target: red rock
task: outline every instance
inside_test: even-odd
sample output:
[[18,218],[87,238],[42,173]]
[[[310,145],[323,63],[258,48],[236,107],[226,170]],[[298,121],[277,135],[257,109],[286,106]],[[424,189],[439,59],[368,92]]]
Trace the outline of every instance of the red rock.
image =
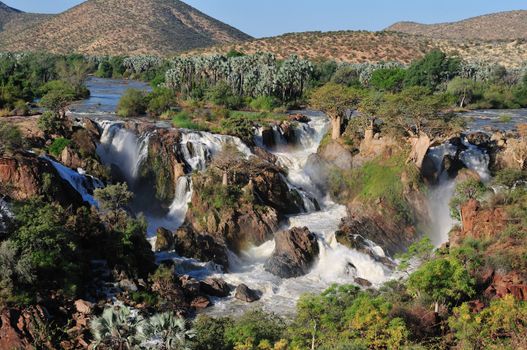
[[192,307],[196,309],[204,309],[210,306],[211,304],[210,300],[206,297],[202,296],[197,296],[199,297],[194,298],[191,303],[191,307]]

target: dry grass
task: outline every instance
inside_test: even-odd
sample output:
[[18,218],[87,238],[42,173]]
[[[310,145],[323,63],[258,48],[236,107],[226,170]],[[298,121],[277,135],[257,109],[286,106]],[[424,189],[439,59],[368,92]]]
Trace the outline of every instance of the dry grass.
[[519,40],[509,41],[493,41],[493,42],[473,40],[468,41],[448,39],[436,39],[415,35],[393,32],[339,31],[341,32],[312,32],[289,34],[271,38],[260,39],[234,44],[217,46],[191,51],[186,54],[204,54],[223,53],[233,49],[247,53],[253,53],[259,51],[275,53],[279,58],[284,58],[294,54],[314,60],[321,59],[331,59],[342,62],[356,63],[386,61],[397,61],[403,63],[408,63],[423,56],[427,52],[436,48],[469,61],[482,61],[502,64],[507,67],[515,67],[522,66],[527,60],[527,42]]
[[497,13],[471,18],[457,22],[436,24],[428,25],[410,22],[400,22],[390,26],[387,30],[395,31],[441,39],[481,40],[504,40],[527,39],[527,11],[512,11]]

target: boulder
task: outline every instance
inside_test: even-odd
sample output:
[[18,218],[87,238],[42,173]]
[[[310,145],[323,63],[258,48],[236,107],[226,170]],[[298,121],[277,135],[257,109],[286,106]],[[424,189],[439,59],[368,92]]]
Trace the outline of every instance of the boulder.
[[276,146],[276,144],[274,132],[272,128],[270,127],[266,127],[262,129],[262,143],[265,147],[270,148],[272,148]]
[[292,122],[308,123],[311,121],[310,118],[305,115],[301,114],[291,114],[288,116],[288,120]]
[[74,302],[74,304],[76,309],[79,313],[87,315],[91,314],[94,306],[93,303],[80,299],[79,299]]
[[43,348],[51,349],[54,348],[43,332],[38,331],[42,324],[46,324],[50,321],[46,309],[40,306],[34,306],[23,310],[17,309],[3,309],[0,313],[0,349],[36,349],[32,344],[40,343]]
[[296,227],[286,231],[281,231],[275,235],[275,249],[270,257],[265,264],[265,269],[271,273],[282,278],[287,278],[298,277],[307,274],[315,261],[319,253],[319,249],[316,235],[310,232],[307,227],[301,228]]
[[174,249],[174,237],[171,231],[162,227],[161,227],[157,229],[156,235],[155,250],[156,252],[169,251]]
[[363,278],[357,277],[355,277],[354,280],[355,283],[364,288],[368,288],[372,286],[372,283],[369,281]]
[[223,280],[218,278],[208,278],[200,282],[200,290],[205,294],[216,297],[226,297],[230,295],[231,289],[229,285]]
[[212,305],[211,301],[206,297],[204,296],[197,296],[191,301],[190,306],[195,309],[204,309]]
[[353,157],[352,153],[337,140],[333,140],[325,145],[320,147],[318,153],[322,159],[326,161],[332,165],[344,170],[352,169],[353,163]]
[[244,284],[240,284],[236,289],[235,294],[235,298],[242,301],[250,303],[254,302],[260,299],[261,295],[262,294],[258,291],[253,290]]
[[178,229],[174,237],[174,246],[175,250],[179,255],[191,258],[194,258],[204,262],[211,261],[227,269],[229,266],[229,262],[227,252],[225,246],[219,241],[211,235],[199,234],[190,226],[186,225]]
[[487,147],[490,145],[491,141],[491,135],[488,134],[484,132],[473,132],[471,133],[466,135],[466,138],[468,142],[476,146],[481,147]]

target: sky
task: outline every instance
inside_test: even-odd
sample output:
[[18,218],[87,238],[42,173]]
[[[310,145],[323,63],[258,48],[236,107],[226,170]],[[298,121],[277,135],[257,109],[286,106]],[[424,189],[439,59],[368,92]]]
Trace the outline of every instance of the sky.
[[[266,37],[292,32],[346,30],[381,30],[398,21],[414,21],[422,23],[433,23],[455,21],[492,12],[527,9],[527,2],[522,0],[335,0],[184,0],[185,2],[207,14],[241,30],[254,37]],[[27,12],[58,13],[82,2],[82,0],[0,0],[10,6]]]

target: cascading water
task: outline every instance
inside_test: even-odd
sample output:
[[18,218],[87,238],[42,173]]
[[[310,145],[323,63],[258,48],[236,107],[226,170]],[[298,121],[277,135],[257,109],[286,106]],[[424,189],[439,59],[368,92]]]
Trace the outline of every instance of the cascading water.
[[8,226],[8,222],[14,217],[8,204],[4,199],[0,198],[0,234],[4,234],[7,233]]
[[[295,302],[302,293],[309,292],[320,292],[333,283],[353,283],[355,277],[366,279],[376,285],[388,279],[391,273],[389,269],[368,255],[347,248],[336,241],[335,234],[342,218],[347,215],[346,208],[333,202],[326,193],[320,193],[305,170],[309,156],[316,152],[321,141],[329,127],[329,120],[321,113],[310,113],[311,122],[297,124],[294,130],[298,145],[286,145],[281,130],[277,127],[275,137],[281,139],[274,149],[269,149],[277,158],[278,163],[287,170],[287,182],[292,190],[297,190],[304,199],[305,213],[290,218],[289,223],[284,229],[298,226],[307,227],[318,236],[320,252],[318,261],[309,274],[300,278],[282,279],[264,271],[264,263],[274,249],[274,240],[244,252],[240,257],[231,254],[231,272],[226,274],[219,272],[213,264],[207,264],[165,253],[161,254],[159,258],[174,258],[179,273],[186,273],[197,278],[218,274],[228,282],[234,284],[244,283],[263,292],[262,305],[272,311],[282,313],[293,311]],[[118,166],[121,171],[133,178],[147,154],[148,146],[148,138],[134,135],[129,131],[125,130],[122,124],[113,122],[98,122],[104,130],[99,151],[104,163]],[[183,156],[188,171],[204,171],[214,155],[221,151],[225,144],[232,144],[247,157],[252,155],[251,150],[239,139],[234,137],[187,130],[181,130],[181,140],[174,151]],[[192,186],[189,174],[179,178],[176,187],[175,197],[167,215],[163,218],[147,217],[151,236],[160,225],[174,231],[184,220],[192,193]],[[239,309],[240,305],[233,297],[216,301],[217,306],[211,312],[221,312],[226,309]],[[372,244],[372,250],[382,256],[385,252]],[[255,142],[261,145],[257,134]]]
[[[263,292],[260,304],[270,311],[282,314],[293,312],[296,300],[305,292],[321,292],[333,283],[353,283],[355,277],[365,278],[377,286],[390,277],[390,271],[383,265],[377,262],[370,256],[348,248],[338,243],[334,237],[341,220],[348,214],[346,208],[331,201],[329,197],[317,193],[308,174],[304,170],[309,156],[317,151],[319,144],[329,127],[329,122],[323,114],[309,113],[311,120],[308,124],[299,124],[294,130],[299,143],[297,147],[277,144],[276,148],[269,150],[288,171],[288,181],[297,188],[302,188],[311,197],[316,196],[321,204],[321,210],[317,211],[312,208],[306,213],[290,217],[289,224],[285,229],[296,227],[308,227],[318,238],[320,254],[317,262],[311,271],[306,276],[289,279],[282,279],[265,271],[264,264],[273,252],[275,241],[270,241],[260,246],[248,250],[239,257],[232,255],[230,273],[217,275],[233,285],[244,283]],[[216,306],[209,312],[215,314],[241,312],[247,305],[232,298],[216,300]],[[385,255],[380,247],[371,247],[381,255]],[[260,141],[256,133],[256,142],[261,145]]]
[[452,218],[450,208],[450,202],[454,194],[456,185],[456,180],[451,178],[448,173],[443,167],[443,162],[446,156],[453,158],[457,156],[467,169],[475,171],[483,182],[489,181],[491,177],[489,170],[490,157],[486,151],[468,142],[467,138],[463,136],[461,139],[463,149],[449,141],[439,146],[430,148],[427,155],[431,159],[438,177],[438,183],[435,187],[431,189],[429,196],[429,205],[431,216],[431,228],[430,237],[433,244],[438,247],[448,241],[449,237],[449,233],[457,222]]
[[98,202],[94,199],[93,194],[94,189],[104,187],[103,183],[99,180],[93,177],[85,175],[81,168],[79,173],[79,171],[75,171],[53,160],[48,157],[43,157],[52,164],[62,179],[66,180],[82,197],[84,201],[90,204],[90,205],[98,207]]
[[139,137],[132,132],[124,128],[124,124],[121,122],[103,120],[98,122],[103,131],[99,145],[97,149],[97,153],[104,164],[117,166],[125,177],[128,183],[133,183],[137,177],[141,165],[148,155],[148,145],[149,135],[148,133]]

